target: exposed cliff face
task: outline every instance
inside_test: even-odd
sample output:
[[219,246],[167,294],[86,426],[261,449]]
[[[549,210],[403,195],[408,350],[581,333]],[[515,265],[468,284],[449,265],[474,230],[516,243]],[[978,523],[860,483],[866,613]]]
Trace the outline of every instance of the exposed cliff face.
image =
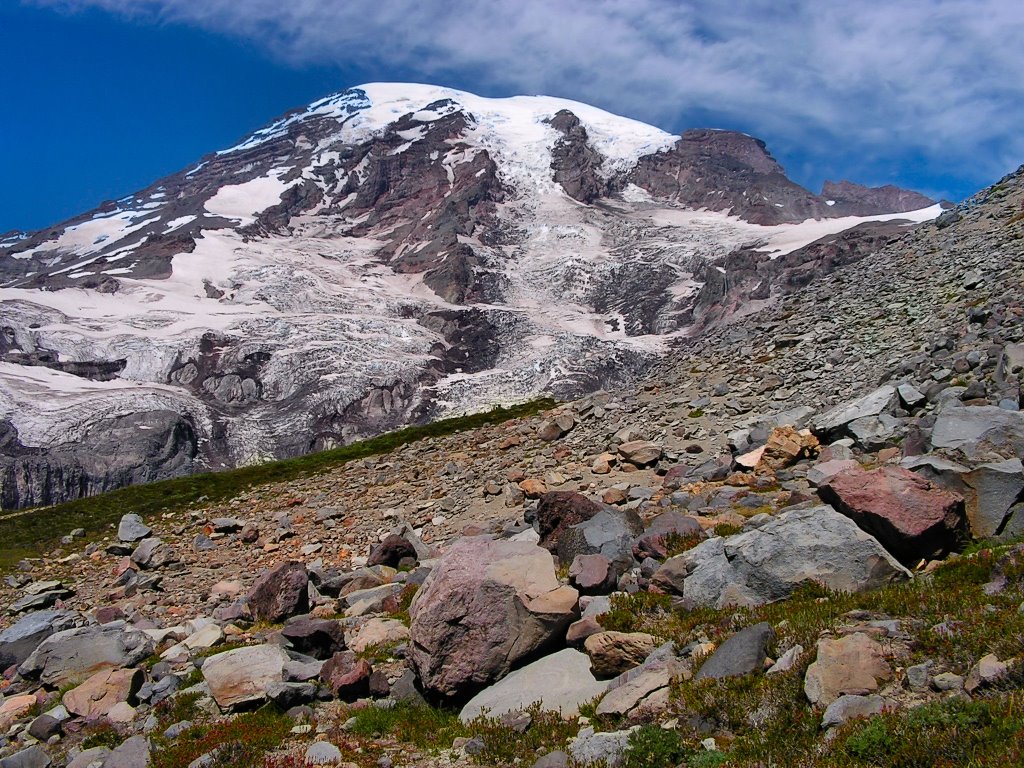
[[198,451],[198,440],[193,426],[180,415],[164,411],[149,411],[100,420],[82,438],[45,447],[26,447],[20,442],[17,430],[9,421],[0,421],[0,496],[3,508],[50,504],[100,493],[128,485],[165,479],[189,474],[195,470]]
[[[855,200],[839,209],[788,180],[762,143],[743,134],[691,130],[681,137],[574,102],[537,97],[492,100],[431,86],[374,84],[340,93],[284,116],[230,148],[132,195],[38,233],[12,233],[0,240],[0,414],[18,433],[3,452],[8,470],[0,495],[6,507],[46,503],[129,482],[307,452],[416,421],[543,393],[576,397],[595,387],[625,384],[657,359],[667,339],[781,290],[775,261],[810,240],[851,227]],[[153,412],[180,418],[143,424],[122,466],[100,436]],[[750,260],[755,289],[719,286],[721,259]],[[89,457],[77,451],[92,439]]]
[[875,187],[867,187],[848,181],[833,182],[825,181],[821,195],[832,208],[836,215],[870,215],[878,213],[904,212],[916,210],[934,204],[934,201],[920,193],[890,185]]
[[770,225],[832,216],[823,200],[787,178],[782,168],[767,151],[764,142],[741,133],[711,130],[686,131],[670,150],[641,158],[628,180],[659,198],[671,200],[686,207],[728,212],[754,224]]

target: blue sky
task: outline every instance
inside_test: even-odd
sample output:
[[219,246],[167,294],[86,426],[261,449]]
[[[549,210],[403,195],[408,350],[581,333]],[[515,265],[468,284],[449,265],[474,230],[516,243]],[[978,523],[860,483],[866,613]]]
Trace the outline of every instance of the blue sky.
[[726,12],[714,0],[339,0],[0,0],[0,89],[5,107],[0,122],[0,231],[43,227],[140,188],[237,139],[288,109],[361,82],[384,80],[432,82],[493,96],[538,92],[583,101],[678,132],[689,127],[712,126],[746,131],[763,139],[794,179],[817,191],[825,178],[900,185],[959,200],[1024,162],[1024,12],[1019,0],[735,0]]

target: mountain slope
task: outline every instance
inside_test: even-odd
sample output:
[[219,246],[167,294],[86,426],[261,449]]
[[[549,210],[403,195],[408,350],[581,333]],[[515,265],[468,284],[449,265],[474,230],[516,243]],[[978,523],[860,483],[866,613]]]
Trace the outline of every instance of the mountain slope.
[[[718,263],[736,252],[771,264],[817,239],[863,223],[856,200],[834,206],[790,181],[759,140],[725,131],[689,131],[681,137],[576,102],[540,97],[489,99],[429,85],[371,84],[329,97],[275,121],[238,144],[124,199],[37,233],[11,235],[0,243],[0,298],[4,319],[0,344],[0,500],[5,508],[55,502],[139,481],[308,452],[408,423],[546,392],[562,398],[626,383],[656,360],[668,339],[772,297],[786,280],[775,271],[738,292],[719,276],[730,271]],[[892,213],[880,216],[874,200],[863,208],[875,218],[923,221],[939,212],[934,205],[906,214],[900,199]],[[118,446],[116,464],[108,462],[110,440]]]

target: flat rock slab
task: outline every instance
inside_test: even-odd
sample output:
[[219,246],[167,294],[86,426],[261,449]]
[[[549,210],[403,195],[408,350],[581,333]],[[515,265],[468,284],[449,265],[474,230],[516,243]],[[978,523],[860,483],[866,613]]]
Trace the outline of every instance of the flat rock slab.
[[0,759],[0,768],[48,768],[52,762],[50,758],[44,750],[39,745],[33,745],[10,756]]
[[809,667],[805,676],[804,690],[809,701],[816,705],[826,707],[844,694],[863,696],[877,691],[881,683],[892,677],[892,671],[886,659],[882,645],[866,634],[858,632],[836,639],[821,639],[817,645],[817,658]]
[[149,768],[151,749],[148,739],[143,736],[132,736],[112,751],[110,755],[103,763],[103,768]]
[[204,678],[218,706],[225,709],[242,704],[266,700],[266,690],[272,683],[282,682],[284,666],[290,659],[279,646],[259,645],[235,649],[209,657],[204,663],[201,669]]
[[512,672],[497,683],[483,690],[469,701],[460,712],[460,719],[466,723],[486,712],[488,717],[496,718],[511,712],[523,711],[539,701],[542,711],[560,712],[563,717],[578,716],[579,706],[600,696],[608,688],[608,683],[596,679],[590,669],[590,659],[584,654],[572,649],[565,649]]
[[0,671],[10,666],[23,663],[45,639],[56,632],[72,628],[76,614],[63,611],[39,611],[26,615],[10,627],[0,632]]
[[60,631],[46,638],[18,670],[21,675],[33,679],[38,678],[42,683],[54,687],[80,682],[101,670],[109,668],[135,666],[154,652],[155,642],[142,631],[128,630],[117,624],[107,624]]
[[763,622],[742,630],[729,638],[704,662],[695,676],[694,680],[729,678],[762,671],[767,657],[767,648],[774,636],[774,632],[770,624]]
[[825,729],[844,724],[850,720],[868,718],[882,713],[885,708],[885,699],[878,695],[863,696],[859,695],[843,695],[827,707],[823,715],[821,727]]
[[646,699],[656,692],[667,689],[671,682],[671,672],[667,663],[650,668],[634,670],[635,674],[624,675],[611,682],[608,692],[601,700],[596,710],[598,715],[624,715],[642,705]]
[[410,637],[410,630],[400,620],[372,617],[357,629],[348,644],[350,649],[359,653],[371,646],[386,646],[406,642]]
[[842,429],[851,422],[861,418],[880,415],[892,403],[896,395],[896,388],[886,385],[858,399],[841,404],[814,419],[814,432],[827,436]]
[[958,451],[972,459],[991,460],[1024,456],[1024,412],[1006,410],[995,406],[975,407],[945,407],[938,415],[931,434],[932,448]]

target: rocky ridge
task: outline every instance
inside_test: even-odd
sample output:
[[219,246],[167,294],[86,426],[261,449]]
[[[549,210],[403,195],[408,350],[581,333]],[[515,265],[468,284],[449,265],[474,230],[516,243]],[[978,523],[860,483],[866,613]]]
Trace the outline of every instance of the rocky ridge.
[[[571,737],[537,742],[549,754],[529,756],[538,765],[622,764],[644,739],[670,739],[674,766],[707,753],[720,764],[759,765],[758,735],[783,732],[794,760],[856,754],[863,727],[895,728],[910,712],[973,711],[1019,700],[1022,564],[1024,423],[1021,406],[1024,261],[1024,168],[932,223],[905,233],[878,251],[677,349],[637,389],[596,393],[540,416],[420,443],[309,479],[258,488],[222,505],[169,512],[161,519],[125,519],[106,541],[66,547],[10,576],[1,593],[11,613],[1,620],[0,656],[9,661],[1,701],[10,765],[114,764],[153,745],[164,753],[214,761],[186,750],[193,722],[167,720],[175,699],[194,703],[189,719],[249,723],[240,710],[270,699],[294,722],[269,766],[294,756],[308,764],[407,765],[502,764],[503,732],[524,743],[552,724],[545,707],[567,715]],[[381,737],[359,740],[365,712],[396,710],[410,719],[423,698],[459,707],[464,731],[440,753]],[[119,735],[106,753],[76,751],[84,729],[103,722]],[[966,537],[989,539],[987,550],[958,557]],[[765,698],[742,699],[740,681],[752,681]],[[492,727],[477,717],[485,709],[502,722]],[[984,750],[965,732],[960,744]]]

